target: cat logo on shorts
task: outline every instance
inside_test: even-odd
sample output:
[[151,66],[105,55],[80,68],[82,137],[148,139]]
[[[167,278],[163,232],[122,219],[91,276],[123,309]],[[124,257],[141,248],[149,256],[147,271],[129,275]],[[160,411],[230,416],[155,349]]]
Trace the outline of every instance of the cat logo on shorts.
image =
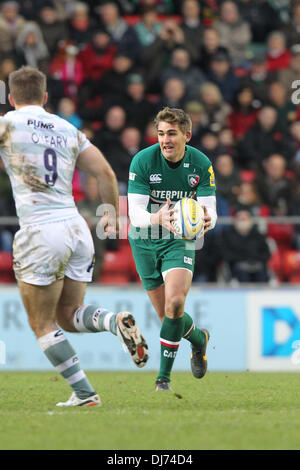
[[198,185],[200,179],[199,175],[190,174],[189,176],[188,174],[188,182],[191,187],[194,187]]

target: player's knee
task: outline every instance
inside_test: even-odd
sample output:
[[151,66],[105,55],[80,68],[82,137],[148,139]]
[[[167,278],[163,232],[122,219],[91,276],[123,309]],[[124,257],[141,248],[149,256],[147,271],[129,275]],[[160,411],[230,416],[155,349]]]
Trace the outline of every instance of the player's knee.
[[172,298],[168,299],[166,303],[166,310],[168,313],[170,315],[174,318],[179,318],[183,314],[185,298],[184,295],[179,294],[177,295],[172,296]]

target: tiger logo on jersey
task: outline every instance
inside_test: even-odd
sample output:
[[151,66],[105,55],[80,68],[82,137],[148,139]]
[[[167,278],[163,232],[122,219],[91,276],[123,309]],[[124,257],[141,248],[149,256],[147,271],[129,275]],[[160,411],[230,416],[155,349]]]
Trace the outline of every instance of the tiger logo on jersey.
[[193,175],[188,175],[188,182],[191,187],[194,187],[198,185],[200,179],[199,175],[191,174]]

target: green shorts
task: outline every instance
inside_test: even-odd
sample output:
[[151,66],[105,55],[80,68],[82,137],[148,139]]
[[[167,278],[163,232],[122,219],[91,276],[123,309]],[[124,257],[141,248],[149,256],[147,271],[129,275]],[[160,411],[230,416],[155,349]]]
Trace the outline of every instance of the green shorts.
[[135,239],[129,238],[129,240],[136,266],[137,271],[141,279],[143,285],[146,290],[151,290],[156,288],[164,283],[164,281],[162,273],[175,268],[184,268],[190,270],[192,274],[194,270],[195,256],[195,242],[190,242],[179,239],[163,240]]

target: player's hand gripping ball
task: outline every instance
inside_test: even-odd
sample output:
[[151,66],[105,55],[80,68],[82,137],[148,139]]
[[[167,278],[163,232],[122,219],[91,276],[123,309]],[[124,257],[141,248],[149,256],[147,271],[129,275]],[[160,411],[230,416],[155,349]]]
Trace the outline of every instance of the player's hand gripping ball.
[[176,202],[173,211],[174,220],[172,223],[175,232],[175,236],[187,240],[192,240],[199,236],[204,228],[204,211],[197,201],[191,198],[184,198]]

